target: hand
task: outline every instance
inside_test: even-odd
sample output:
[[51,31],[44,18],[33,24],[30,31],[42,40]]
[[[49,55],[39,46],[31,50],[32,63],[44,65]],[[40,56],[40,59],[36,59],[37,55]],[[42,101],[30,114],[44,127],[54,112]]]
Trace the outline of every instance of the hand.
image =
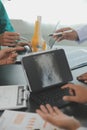
[[[65,27],[67,28],[62,28],[56,31],[55,33],[62,32],[62,36],[60,37],[56,36],[52,36],[56,39],[55,40],[59,42],[59,41],[67,39],[65,40],[76,40],[74,41],[79,40],[77,32],[73,29],[69,27]],[[63,31],[68,31],[69,30],[74,30],[71,32],[66,33]]]
[[71,117],[70,117],[66,115],[56,107],[51,107],[48,103],[46,106],[42,105],[39,107],[41,108],[35,111],[46,121],[58,127],[63,128],[67,130],[75,130],[80,127],[80,125],[79,120],[78,122],[75,118]]
[[22,46],[22,47],[26,46],[26,45],[31,47],[31,41],[27,42],[19,42],[14,46]]
[[71,96],[65,96],[64,95],[63,100],[68,101],[76,102],[81,103],[87,103],[87,87],[82,86],[73,84],[67,84],[63,86],[62,89],[69,88],[69,89]]
[[12,64],[15,63],[15,62],[17,55],[16,51],[21,51],[25,48],[21,47],[18,47],[14,48],[8,48],[1,50],[0,51],[0,65],[8,64]]
[[5,32],[1,34],[0,37],[0,45],[3,46],[11,46],[11,47],[15,46],[16,42],[16,41],[20,39],[20,37],[19,33],[13,32]]
[[77,81],[78,80],[82,82],[87,84],[87,72],[83,74],[81,74],[81,75],[77,77]]

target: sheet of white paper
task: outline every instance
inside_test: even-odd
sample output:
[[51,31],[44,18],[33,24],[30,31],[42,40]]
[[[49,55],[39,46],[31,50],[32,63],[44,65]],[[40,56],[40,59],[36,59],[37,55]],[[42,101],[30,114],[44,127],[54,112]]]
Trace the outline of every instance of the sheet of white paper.
[[69,46],[56,46],[56,45],[52,48],[55,48],[60,49],[60,48],[64,49],[68,62],[71,69],[77,68],[87,65],[87,48],[86,47],[82,48],[84,47]]
[[3,130],[33,130],[37,129],[44,130],[63,130],[61,129],[56,127],[44,121],[39,115],[35,113],[23,112],[13,111],[5,110],[5,111],[1,117],[1,122],[3,123],[0,123],[1,124],[0,129]]
[[83,49],[76,49],[78,50],[73,50],[67,53],[66,53],[69,64],[70,68],[79,67],[81,65],[83,65],[87,64],[87,50]]

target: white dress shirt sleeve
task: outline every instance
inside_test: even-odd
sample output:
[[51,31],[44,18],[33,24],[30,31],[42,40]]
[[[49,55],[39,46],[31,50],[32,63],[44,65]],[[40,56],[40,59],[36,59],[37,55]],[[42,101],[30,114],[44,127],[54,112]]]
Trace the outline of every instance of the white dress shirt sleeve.
[[87,128],[85,127],[81,127],[76,130],[87,130]]
[[87,40],[87,25],[81,25],[81,26],[75,29],[78,34],[79,40],[79,42],[83,42],[83,41]]

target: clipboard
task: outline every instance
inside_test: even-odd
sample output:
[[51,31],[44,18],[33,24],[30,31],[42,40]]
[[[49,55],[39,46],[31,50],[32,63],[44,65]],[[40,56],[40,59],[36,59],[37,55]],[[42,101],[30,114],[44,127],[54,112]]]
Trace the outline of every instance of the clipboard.
[[29,91],[27,90],[27,86],[23,85],[8,85],[6,86],[0,86],[0,110],[13,109],[27,108],[27,102],[29,94]]

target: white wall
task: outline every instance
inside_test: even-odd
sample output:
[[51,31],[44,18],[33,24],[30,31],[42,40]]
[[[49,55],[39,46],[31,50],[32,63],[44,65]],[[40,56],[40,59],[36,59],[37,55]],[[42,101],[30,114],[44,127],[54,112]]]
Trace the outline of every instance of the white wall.
[[[11,21],[14,27],[16,32],[18,32],[23,36],[30,40],[31,40],[34,30],[34,24],[32,24],[22,20],[17,20],[19,19],[15,20],[12,19]],[[54,31],[55,25],[47,24],[42,24],[42,34],[44,39],[48,42],[49,41],[49,37],[48,34],[52,33]],[[83,42],[85,43],[79,44],[78,43],[74,41],[69,41],[66,40],[62,41],[56,44],[61,45],[68,45],[72,46],[70,45],[74,46],[72,45],[77,46],[87,46],[87,41]]]

